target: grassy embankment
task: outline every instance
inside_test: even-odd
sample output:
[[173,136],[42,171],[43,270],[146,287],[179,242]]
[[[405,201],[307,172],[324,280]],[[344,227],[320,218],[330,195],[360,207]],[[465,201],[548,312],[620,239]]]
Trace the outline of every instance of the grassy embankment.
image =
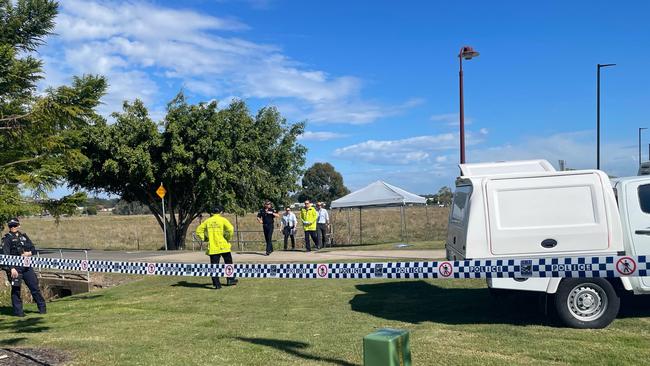
[[[603,330],[578,330],[559,328],[535,310],[535,300],[526,297],[504,302],[494,302],[480,280],[384,281],[343,280],[339,281],[242,279],[240,285],[216,291],[208,289],[209,279],[156,277],[129,283],[119,287],[61,299],[49,304],[49,313],[43,317],[35,313],[35,304],[27,305],[28,318],[19,319],[3,316],[0,322],[0,347],[46,347],[67,350],[73,357],[72,365],[194,365],[221,364],[244,365],[362,365],[362,337],[382,327],[408,329],[410,333],[414,365],[492,365],[515,364],[541,365],[578,364],[643,364],[650,356],[650,305],[647,301]],[[4,306],[1,313],[7,314],[10,309]]]
[[[26,218],[22,220],[22,228],[39,247],[85,248],[115,250],[157,250],[164,246],[161,230],[155,218],[150,215],[127,216],[107,215],[62,218],[58,227],[52,218]],[[363,226],[362,236],[364,245],[373,244],[387,244],[382,246],[369,246],[361,248],[370,249],[388,248],[395,247],[389,243],[407,243],[415,245],[405,249],[417,249],[442,248],[441,241],[445,238],[448,212],[448,208],[436,208],[410,207],[406,209],[407,215],[407,234],[402,238],[400,229],[399,208],[386,208],[364,209],[361,218]],[[359,249],[359,210],[345,211],[332,210],[331,214],[336,244],[344,245],[351,244]],[[253,213],[237,219],[240,230],[240,239],[248,243],[241,249],[248,250],[263,250],[261,227],[257,222]],[[191,225],[185,248],[192,249],[191,234],[198,224],[198,220]],[[278,227],[274,235],[276,248],[280,247],[281,232]],[[302,230],[298,230],[298,243],[303,246]],[[232,215],[226,215],[234,225],[236,220]],[[351,222],[348,227],[348,215]]]

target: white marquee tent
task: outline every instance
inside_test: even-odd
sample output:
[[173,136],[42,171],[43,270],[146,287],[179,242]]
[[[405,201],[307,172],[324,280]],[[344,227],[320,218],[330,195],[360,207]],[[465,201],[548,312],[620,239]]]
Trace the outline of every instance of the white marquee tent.
[[[336,200],[331,203],[331,209],[355,208],[359,208],[360,244],[362,244],[362,218],[361,213],[363,207],[400,207],[400,222],[402,237],[402,241],[406,232],[406,227],[404,206],[417,204],[422,205],[426,205],[426,199],[422,197],[382,181],[377,181],[365,187]],[[350,229],[350,217],[348,212],[348,229]]]

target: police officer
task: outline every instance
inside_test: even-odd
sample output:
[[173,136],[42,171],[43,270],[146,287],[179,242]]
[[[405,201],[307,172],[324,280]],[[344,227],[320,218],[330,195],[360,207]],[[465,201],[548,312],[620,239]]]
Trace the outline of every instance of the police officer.
[[[40,291],[37,277],[32,267],[10,266],[6,266],[7,276],[12,286],[11,292],[13,311],[15,316],[24,317],[23,305],[21,297],[21,282],[24,281],[31,293],[32,297],[37,304],[39,313],[46,314],[46,303]],[[8,221],[9,232],[2,238],[3,252],[6,255],[29,257],[36,254],[36,250],[32,242],[27,235],[19,231],[20,223],[16,217]]]
[[[228,242],[232,237],[234,233],[234,229],[232,225],[225,217],[221,216],[224,210],[222,206],[218,206],[214,209],[215,214],[201,223],[196,230],[196,234],[201,240],[209,242],[206,253],[210,258],[210,264],[219,264],[220,258],[223,257],[226,264],[232,264],[231,244]],[[221,285],[219,277],[212,277],[212,281],[215,289],[220,289]],[[233,277],[227,277],[227,285],[236,285],[238,280]]]
[[258,212],[257,217],[258,222],[263,225],[263,231],[266,244],[266,249],[265,251],[267,256],[271,254],[273,251],[272,237],[274,228],[274,219],[280,216],[274,208],[271,202],[267,200],[265,203],[263,208]]

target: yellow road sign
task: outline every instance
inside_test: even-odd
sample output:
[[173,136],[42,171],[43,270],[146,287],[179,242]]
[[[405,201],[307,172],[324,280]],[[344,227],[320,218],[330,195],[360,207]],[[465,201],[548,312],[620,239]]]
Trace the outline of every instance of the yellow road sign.
[[159,188],[156,191],[157,194],[162,200],[166,194],[167,191],[166,190],[163,186],[162,183]]

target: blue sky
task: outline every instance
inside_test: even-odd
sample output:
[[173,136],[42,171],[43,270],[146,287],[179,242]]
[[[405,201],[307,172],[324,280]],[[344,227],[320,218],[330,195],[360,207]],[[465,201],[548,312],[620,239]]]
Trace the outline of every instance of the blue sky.
[[[602,72],[602,167],[612,175],[635,175],[637,164],[637,127],[650,127],[650,27],[647,21],[650,3],[643,1],[619,3],[600,1],[489,2],[485,1],[444,2],[440,1],[331,1],[229,0],[135,1],[66,0],[62,2],[56,33],[40,51],[45,60],[46,76],[43,86],[67,83],[72,75],[95,73],[106,75],[111,86],[100,112],[106,114],[119,109],[123,99],[143,98],[155,119],[163,118],[165,105],[181,88],[195,101],[217,99],[226,103],[233,98],[244,98],[254,110],[266,105],[276,105],[290,121],[307,121],[307,132],[300,141],[309,148],[308,165],[321,160],[331,162],[343,175],[346,185],[355,190],[379,178],[417,193],[435,193],[442,185],[452,185],[458,170],[458,51],[462,45],[472,45],[482,55],[464,64],[468,162],[544,158],[555,164],[562,158],[573,168],[595,168],[595,92],[597,63],[618,63]],[[649,130],[643,144],[644,157],[648,157]]]

